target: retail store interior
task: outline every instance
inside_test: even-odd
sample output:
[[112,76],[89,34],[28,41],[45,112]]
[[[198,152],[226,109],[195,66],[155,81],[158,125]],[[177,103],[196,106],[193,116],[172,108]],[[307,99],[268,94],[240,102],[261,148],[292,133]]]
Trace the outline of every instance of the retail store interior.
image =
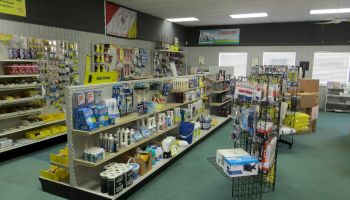
[[0,0],[0,199],[72,200],[115,199],[150,200],[165,199],[194,200],[198,199],[243,200],[348,200],[350,181],[350,65],[350,1],[344,0],[194,0],[190,1],[150,0],[59,0]]

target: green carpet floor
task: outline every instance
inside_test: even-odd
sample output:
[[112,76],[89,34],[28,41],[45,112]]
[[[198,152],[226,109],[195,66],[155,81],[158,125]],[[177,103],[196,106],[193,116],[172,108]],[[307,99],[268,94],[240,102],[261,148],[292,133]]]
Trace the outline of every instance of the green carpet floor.
[[[320,113],[316,133],[296,136],[294,149],[290,150],[282,145],[279,154],[276,191],[268,194],[264,194],[263,199],[272,200],[350,200],[350,194],[350,114]],[[216,149],[223,148],[232,148],[232,142],[229,137],[231,129],[229,122],[215,133],[161,173],[129,198],[133,200],[149,200],[168,199],[191,200],[195,199],[218,200],[231,200],[231,182],[227,181],[209,162],[206,158],[215,156]],[[49,153],[56,152],[65,145],[57,145],[57,146],[8,161],[0,163],[0,200],[21,199],[52,200],[61,198],[42,192],[38,177],[39,170],[48,167]]]

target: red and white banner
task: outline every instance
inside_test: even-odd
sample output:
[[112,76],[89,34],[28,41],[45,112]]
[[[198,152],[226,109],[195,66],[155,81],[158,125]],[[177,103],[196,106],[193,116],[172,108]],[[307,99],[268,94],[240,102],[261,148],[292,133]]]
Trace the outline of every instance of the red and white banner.
[[106,28],[106,34],[123,37],[130,38],[136,38],[137,30],[137,12],[124,8],[112,3],[106,1],[105,10],[106,8],[106,16],[105,20]]

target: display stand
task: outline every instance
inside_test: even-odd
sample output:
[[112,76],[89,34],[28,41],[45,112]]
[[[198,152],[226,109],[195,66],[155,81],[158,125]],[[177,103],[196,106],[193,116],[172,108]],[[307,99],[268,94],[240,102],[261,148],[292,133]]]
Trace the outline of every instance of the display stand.
[[[98,133],[116,131],[117,127],[128,125],[134,127],[133,123],[140,119],[148,118],[159,113],[181,107],[186,107],[190,104],[202,99],[202,97],[185,101],[181,103],[168,102],[162,108],[150,113],[140,115],[135,113],[126,114],[119,119],[115,125],[111,125],[91,131],[86,131],[78,130],[73,128],[73,93],[80,92],[86,90],[102,90],[101,98],[110,98],[112,93],[112,87],[116,84],[124,84],[135,85],[141,83],[147,84],[153,82],[168,82],[174,79],[189,77],[194,76],[184,76],[182,77],[151,79],[137,80],[107,84],[83,86],[74,86],[66,88],[67,114],[68,138],[69,160],[69,182],[55,181],[42,177],[40,179],[44,191],[68,198],[73,199],[123,199],[145,183],[200,142],[210,135],[217,128],[229,120],[229,118],[217,117],[212,118],[219,122],[217,125],[208,130],[202,130],[200,136],[194,138],[192,144],[186,147],[181,147],[176,155],[168,159],[165,158],[154,165],[151,170],[133,181],[135,182],[120,193],[113,195],[109,195],[105,193],[101,193],[99,175],[105,165],[111,162],[125,162],[127,157],[134,154],[136,148],[145,146],[152,143],[159,141],[169,135],[173,135],[177,136],[179,123],[175,123],[173,126],[158,132],[126,147],[120,148],[116,153],[106,153],[105,158],[94,163],[82,159],[82,154],[85,147],[95,145]],[[196,114],[185,118],[185,121],[196,121],[198,117],[208,112],[206,111],[198,111]],[[57,190],[52,188],[60,188]]]

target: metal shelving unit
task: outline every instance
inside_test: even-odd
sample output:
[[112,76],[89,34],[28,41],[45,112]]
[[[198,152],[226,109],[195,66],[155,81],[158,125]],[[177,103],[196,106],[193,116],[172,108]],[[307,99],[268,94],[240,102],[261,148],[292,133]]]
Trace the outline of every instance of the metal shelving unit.
[[38,109],[28,110],[24,111],[20,111],[11,113],[1,114],[0,116],[0,120],[5,119],[13,118],[18,117],[30,115],[40,113],[42,110],[42,108],[40,108]]
[[345,88],[347,87],[343,88],[327,88],[326,95],[325,107],[324,111],[343,112],[347,113],[350,112],[350,95],[349,88]]
[[[104,159],[95,163],[89,162],[82,159],[82,153],[86,146],[93,146],[97,137],[97,133],[112,131],[116,128],[156,114],[162,112],[179,107],[183,107],[190,103],[198,101],[206,96],[197,99],[182,103],[166,103],[164,108],[148,114],[140,115],[135,113],[131,113],[122,117],[116,121],[116,125],[106,127],[91,131],[84,131],[73,129],[73,123],[72,102],[74,93],[88,89],[92,90],[97,89],[102,90],[102,98],[109,98],[112,93],[112,86],[116,83],[110,83],[110,84],[79,86],[71,86],[66,88],[65,94],[67,106],[68,147],[69,151],[69,175],[70,173],[69,188],[75,190],[84,191],[88,195],[93,195],[97,198],[117,199],[120,198],[130,191],[134,190],[135,186],[144,182],[148,177],[154,173],[159,173],[159,170],[173,161],[178,156],[175,156],[169,159],[164,159],[151,168],[153,169],[145,175],[140,177],[134,181],[133,185],[125,189],[117,195],[113,196],[109,196],[100,192],[98,175],[101,171],[101,167],[111,161],[118,161],[128,153],[138,147],[144,146],[152,141],[158,141],[157,138],[163,138],[170,134],[178,134],[175,130],[179,127],[179,123],[175,123],[175,125],[164,130],[159,131],[152,135],[126,147],[120,148],[118,152],[114,153],[107,153]],[[230,118],[218,117],[214,117],[220,122],[217,126],[207,131],[201,131],[202,133],[200,137],[194,140],[192,144],[180,151],[178,155],[183,154],[188,149],[204,138],[216,128],[220,125],[226,122]],[[150,82],[159,81],[161,80],[147,79],[142,80],[137,80],[118,82],[118,84],[133,84],[141,82]],[[45,182],[50,182],[50,184],[62,184],[59,182],[52,181],[45,179],[40,179],[42,182],[43,188],[45,188]],[[202,113],[198,113],[195,115],[185,121],[188,121],[196,120]],[[167,81],[171,78],[165,78],[164,81]]]

